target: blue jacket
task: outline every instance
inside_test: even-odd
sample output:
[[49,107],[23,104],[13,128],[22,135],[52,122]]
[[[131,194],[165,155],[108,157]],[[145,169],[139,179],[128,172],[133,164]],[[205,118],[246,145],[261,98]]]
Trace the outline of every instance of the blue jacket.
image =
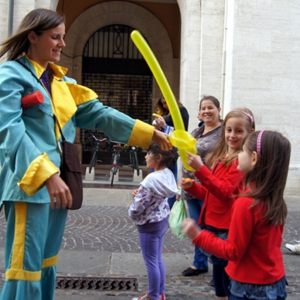
[[[97,94],[88,88],[77,84],[75,80],[65,76],[67,69],[53,64],[49,64],[54,73],[54,79],[51,85],[52,97],[32,74],[16,61],[7,61],[0,66],[0,160],[2,167],[0,174],[0,205],[4,201],[19,201],[39,203],[50,203],[50,197],[44,184],[46,180],[59,171],[61,156],[57,145],[61,139],[61,135],[56,118],[60,125],[65,139],[73,143],[76,135],[76,127],[90,129],[98,129],[104,131],[109,138],[120,142],[147,148],[151,142],[154,130],[153,126],[134,119],[110,107],[104,106],[97,98]],[[45,102],[24,111],[21,106],[21,98],[38,90],[43,94]],[[40,78],[45,68],[24,56],[18,59],[26,65]]]

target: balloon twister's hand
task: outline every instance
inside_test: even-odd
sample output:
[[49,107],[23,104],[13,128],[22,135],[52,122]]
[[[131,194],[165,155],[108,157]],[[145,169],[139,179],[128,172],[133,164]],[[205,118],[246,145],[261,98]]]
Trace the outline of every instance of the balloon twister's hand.
[[173,147],[169,140],[169,139],[168,135],[160,131],[155,129],[154,132],[152,140],[157,144],[158,144],[160,148],[164,151],[172,150]]
[[132,197],[134,198],[136,195],[138,191],[138,189],[134,189],[132,192]]
[[181,181],[181,185],[183,189],[187,189],[191,187],[193,185],[194,181],[193,179],[187,178],[183,178]]
[[195,238],[201,233],[201,230],[194,220],[190,219],[191,218],[186,218],[182,223],[182,233],[184,234],[193,240]]
[[200,156],[193,154],[189,152],[187,153],[188,155],[188,162],[187,160],[188,165],[190,165],[193,169],[197,170],[201,167],[203,166],[203,162]]
[[[60,177],[57,173],[53,175],[45,182],[45,184],[48,190],[50,197],[50,204],[52,209],[57,208],[55,209],[70,207],[72,206],[72,201],[73,201],[71,193],[68,186],[65,183]],[[55,201],[56,198],[56,203]]]

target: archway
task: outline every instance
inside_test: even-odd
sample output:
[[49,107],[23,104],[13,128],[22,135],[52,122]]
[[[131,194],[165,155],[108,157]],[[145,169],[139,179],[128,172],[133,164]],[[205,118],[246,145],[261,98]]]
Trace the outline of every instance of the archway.
[[[115,1],[98,4],[85,11],[73,22],[68,31],[65,39],[67,47],[64,52],[66,56],[62,56],[62,64],[69,68],[69,75],[81,83],[82,65],[82,55],[84,46],[91,35],[100,28],[114,24],[122,24],[130,26],[137,29],[145,36],[157,58],[163,70],[176,97],[179,95],[179,60],[173,58],[173,52],[171,42],[166,30],[153,14],[141,7],[132,3],[120,1]],[[155,97],[160,93],[157,85],[154,81],[153,90],[153,97]]]

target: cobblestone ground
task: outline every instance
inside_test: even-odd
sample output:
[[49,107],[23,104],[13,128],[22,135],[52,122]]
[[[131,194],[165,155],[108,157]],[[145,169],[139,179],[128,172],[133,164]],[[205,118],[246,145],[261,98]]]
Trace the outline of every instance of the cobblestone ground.
[[[67,250],[109,251],[118,252],[140,252],[137,232],[131,220],[127,215],[127,211],[124,207],[108,206],[84,206],[79,211],[70,211],[64,236],[61,248]],[[182,276],[168,276],[167,281],[166,288],[169,300],[184,299],[215,299],[213,288],[209,286],[210,276],[206,275],[191,278],[187,278]],[[300,211],[290,211],[287,220],[284,233],[284,242],[292,242],[296,240],[300,240],[299,226],[300,222]],[[193,253],[193,247],[185,241],[181,241],[169,231],[165,234],[164,252],[179,253]],[[288,277],[289,285],[287,289],[289,295],[288,299],[300,299],[300,281],[299,276],[292,276]],[[88,295],[92,293],[99,293],[103,295],[125,296],[136,296],[135,292],[114,292],[84,291],[79,295]],[[5,229],[6,225],[3,211],[0,215],[0,248],[4,247]],[[144,275],[139,278],[139,290],[146,290],[147,286],[147,279]],[[284,260],[289,261],[291,257],[294,259],[295,255],[290,253],[283,247]],[[69,291],[75,295],[79,293],[78,291]],[[299,260],[298,267],[294,266],[298,271],[300,264],[300,255]],[[199,290],[199,286],[203,287]]]
[[[105,206],[97,207],[85,206],[82,210],[70,212],[62,247],[66,249],[124,252],[140,252],[138,239],[138,235],[132,221],[127,215],[127,210],[123,207],[117,207]],[[167,276],[166,289],[168,292],[168,299],[172,300],[181,299],[187,299],[191,300],[196,299],[215,299],[214,294],[214,290],[209,284],[211,277],[207,275],[188,278],[181,276]],[[300,241],[300,212],[295,212],[291,211],[288,216],[283,238],[284,238],[283,245],[287,242]],[[180,241],[170,230],[165,234],[164,252],[179,253],[193,253],[194,249],[191,244],[184,241]],[[300,276],[291,276],[287,278],[289,283],[287,290],[289,295],[288,299],[300,299]],[[147,290],[147,278],[143,276],[139,278],[139,290]],[[284,247],[282,247],[284,259],[288,261],[290,257],[294,258],[294,254],[289,253]],[[75,238],[72,229],[75,225],[78,230]],[[125,295],[124,292],[117,292],[118,295]],[[300,266],[300,255],[299,262],[298,266]],[[127,291],[126,296],[130,295]],[[136,296],[136,294],[131,295]]]
[[[119,207],[103,206],[99,207],[91,206],[84,206],[83,208],[77,211],[70,211],[64,236],[62,246],[63,249],[69,250],[74,249],[79,250],[125,252],[140,252],[138,237],[138,234],[135,226],[132,221],[127,215],[127,209],[123,207]],[[164,252],[178,253],[189,253],[193,252],[193,248],[190,243],[188,243],[181,241],[169,230],[165,236]],[[76,226],[76,236],[74,236],[74,226]]]

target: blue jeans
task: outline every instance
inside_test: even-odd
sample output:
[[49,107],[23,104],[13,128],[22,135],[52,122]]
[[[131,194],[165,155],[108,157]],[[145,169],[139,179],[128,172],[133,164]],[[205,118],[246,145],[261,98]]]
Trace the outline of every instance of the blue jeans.
[[[200,214],[203,204],[204,201],[196,198],[192,198],[194,199],[187,200],[188,209],[190,218],[191,218],[197,222],[198,222]],[[198,269],[201,270],[208,268],[208,258],[202,251],[199,247],[195,246],[195,252],[193,266],[194,266]],[[203,226],[199,225],[200,229],[201,228]]]
[[164,262],[162,256],[162,251],[164,236],[168,228],[167,226],[160,230],[152,232],[143,233],[139,232],[139,238],[143,256],[147,271],[149,288],[148,289],[148,293],[151,299],[158,299],[159,295],[165,294],[165,289],[166,271]]
[[[178,172],[177,161],[172,169],[170,169],[172,172],[176,181],[177,184],[178,182],[178,177],[177,179]],[[172,208],[176,200],[176,195],[170,198],[168,198],[168,201],[170,209]]]
[[[244,298],[237,297],[233,295],[231,295],[227,298],[230,300],[245,300],[249,298],[245,298],[243,297]],[[287,298],[285,297],[277,297],[276,300],[284,300]]]
[[272,284],[261,285],[242,283],[231,279],[229,300],[251,299],[256,300],[285,300],[287,296],[286,292],[286,288],[287,282],[285,276],[278,281]]

